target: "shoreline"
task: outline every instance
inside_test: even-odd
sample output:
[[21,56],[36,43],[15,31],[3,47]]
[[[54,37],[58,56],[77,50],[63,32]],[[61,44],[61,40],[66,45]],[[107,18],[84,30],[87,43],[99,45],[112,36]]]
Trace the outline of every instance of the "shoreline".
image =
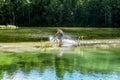
[[56,47],[54,43],[50,43],[50,41],[42,42],[23,42],[9,43],[0,43],[0,51],[3,52],[10,52],[15,53],[13,52],[18,53],[24,52],[28,51],[26,52],[39,51],[43,51],[43,52],[47,50],[49,51],[50,50],[56,50],[58,51],[63,50],[67,50],[73,48],[71,47],[76,48],[80,47],[79,48],[79,49],[82,48],[90,47],[95,48],[102,48],[104,49],[112,47],[112,48],[116,47],[120,47],[120,39],[116,39],[118,40],[83,40],[79,41],[79,44],[74,44],[70,46],[63,46],[61,47],[57,46]]
[[83,45],[87,44],[85,45],[90,44],[120,44],[120,39],[103,39],[101,40],[82,40],[78,42],[80,46],[81,45],[83,44]]
[[[48,42],[50,41],[46,41],[44,42],[18,42],[4,43],[0,43],[0,48],[5,48],[14,47],[18,48],[16,47],[38,47],[36,46],[41,47],[52,47],[52,45],[53,43]],[[78,46],[83,45],[88,45],[92,44],[90,45],[95,44],[120,44],[120,39],[106,39],[104,40],[85,40],[75,41],[79,44],[75,44]]]

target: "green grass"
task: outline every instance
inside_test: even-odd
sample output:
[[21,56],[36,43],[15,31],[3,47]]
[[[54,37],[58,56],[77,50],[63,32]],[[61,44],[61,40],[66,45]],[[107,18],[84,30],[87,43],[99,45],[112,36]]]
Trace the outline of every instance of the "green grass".
[[[38,27],[40,28],[35,27],[27,28],[26,27],[22,28],[14,29],[0,30],[0,42],[29,42],[29,41],[31,42],[44,41],[48,40],[48,37],[46,36],[50,35],[54,35],[56,32],[56,27],[52,28],[53,27]],[[64,27],[62,28],[65,34],[65,35],[69,35],[76,38],[80,38],[80,40],[83,36],[83,39],[120,39],[120,28],[70,28]]]

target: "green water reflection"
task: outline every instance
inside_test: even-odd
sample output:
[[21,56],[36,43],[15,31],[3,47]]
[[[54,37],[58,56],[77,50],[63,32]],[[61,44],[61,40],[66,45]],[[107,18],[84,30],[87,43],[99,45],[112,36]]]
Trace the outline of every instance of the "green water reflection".
[[[120,59],[120,46],[110,46],[104,47],[106,46],[100,45],[103,47],[96,46],[85,46],[77,47],[69,49],[55,49],[50,50],[44,49],[45,50],[40,49],[39,51],[34,51],[28,52],[30,51],[20,52],[14,52],[6,51],[0,52],[0,79],[3,80],[8,80],[5,77],[6,71],[8,76],[14,76],[16,72],[19,73],[21,73],[18,71],[22,71],[22,74],[28,74],[32,71],[30,70],[35,70],[39,73],[38,76],[39,74],[42,78],[42,74],[46,74],[47,75],[46,78],[40,79],[37,80],[48,80],[49,76],[50,76],[49,71],[53,71],[52,75],[56,77],[52,78],[51,76],[51,80],[78,80],[83,79],[81,80],[88,80],[86,78],[77,77],[76,79],[72,79],[74,78],[67,75],[73,75],[73,73],[78,72],[75,74],[82,74],[82,76],[85,76],[86,74],[89,76],[93,76],[90,74],[102,74],[106,75],[108,74],[115,73],[115,75],[120,75],[120,63],[119,65]],[[114,80],[119,80],[120,77],[118,77]],[[93,79],[97,79],[97,77],[93,77]],[[8,77],[12,79],[9,80],[12,80],[13,77]],[[33,76],[37,73],[32,73],[35,74],[30,76]],[[92,78],[88,79],[89,80],[92,80],[90,79]],[[103,79],[100,80],[104,80],[104,77]],[[62,51],[62,56],[61,54]],[[48,71],[45,70],[47,69]],[[26,78],[25,80],[27,80]],[[30,78],[29,80],[31,80]],[[106,80],[108,80],[107,78]]]

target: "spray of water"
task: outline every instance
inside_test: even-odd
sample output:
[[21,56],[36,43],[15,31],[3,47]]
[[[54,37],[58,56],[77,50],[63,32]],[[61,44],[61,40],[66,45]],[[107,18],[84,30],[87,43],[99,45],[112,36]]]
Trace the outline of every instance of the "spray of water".
[[[64,37],[62,41],[63,45],[62,43],[62,47],[71,47],[78,44],[77,43],[77,42],[71,38],[70,37],[68,38],[69,37]],[[59,41],[58,37],[50,36],[49,35],[49,39],[52,44],[54,44],[55,48],[56,47],[59,45]]]

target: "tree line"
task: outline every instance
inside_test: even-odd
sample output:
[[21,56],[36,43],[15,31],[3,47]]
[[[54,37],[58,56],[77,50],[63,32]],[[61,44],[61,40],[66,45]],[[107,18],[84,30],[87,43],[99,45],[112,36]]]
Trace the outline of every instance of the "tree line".
[[120,0],[0,0],[0,25],[11,24],[21,26],[71,26],[94,27],[119,27],[120,25],[119,20],[120,22]]

